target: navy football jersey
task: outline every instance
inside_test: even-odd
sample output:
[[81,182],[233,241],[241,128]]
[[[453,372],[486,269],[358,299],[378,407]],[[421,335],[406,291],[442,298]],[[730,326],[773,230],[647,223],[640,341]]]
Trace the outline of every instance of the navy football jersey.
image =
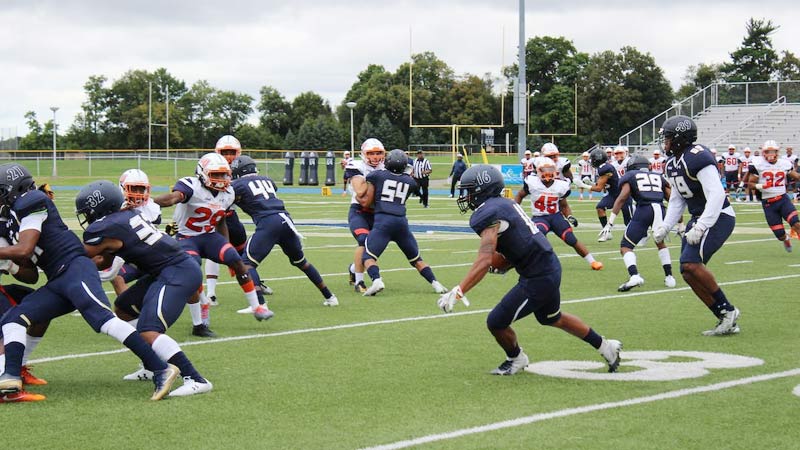
[[255,220],[259,218],[286,211],[283,201],[276,197],[276,193],[277,189],[273,181],[269,177],[261,175],[246,175],[233,181],[232,185],[235,193],[235,204]]
[[375,213],[381,213],[402,216],[406,216],[406,208],[405,204],[410,194],[416,190],[417,184],[411,176],[407,174],[396,174],[388,170],[378,170],[370,173],[366,176],[366,181],[374,186],[375,190],[374,207]]
[[[669,182],[672,189],[677,191],[685,200],[690,214],[694,216],[700,216],[705,208],[706,200],[701,183],[697,180],[697,175],[704,167],[711,166],[714,170],[718,170],[715,158],[705,146],[696,145],[692,148],[684,151],[680,157],[671,156],[666,163],[665,176]],[[723,203],[722,208],[730,207],[730,204],[726,196]]]
[[644,205],[656,203],[661,204],[664,199],[664,188],[666,181],[660,173],[646,170],[627,171],[619,181],[620,189],[625,183],[629,185],[632,199],[639,205]]
[[98,245],[105,237],[120,240],[124,245],[115,253],[129,264],[134,265],[143,272],[153,275],[158,275],[164,268],[188,257],[176,240],[160,231],[143,217],[137,210],[123,210],[104,217],[90,224],[84,232],[83,236],[84,242],[90,245]]
[[488,227],[499,223],[498,237],[496,250],[504,256],[513,265],[520,276],[527,277],[535,277],[551,273],[559,269],[559,264],[551,245],[544,235],[537,228],[519,205],[512,200],[498,197],[494,197],[487,200],[474,211],[470,219],[470,227],[479,235]]
[[610,173],[610,177],[608,177],[605,185],[608,195],[615,199],[619,194],[619,181],[620,179],[617,171],[611,163],[605,163],[598,168],[597,177],[599,178]]
[[41,227],[41,233],[31,259],[34,264],[43,270],[48,279],[58,275],[75,257],[87,255],[78,237],[66,227],[54,204],[44,192],[37,190],[33,190],[25,193],[16,200],[10,210],[10,218],[8,222],[12,244],[17,244],[21,223],[27,218],[44,217]]

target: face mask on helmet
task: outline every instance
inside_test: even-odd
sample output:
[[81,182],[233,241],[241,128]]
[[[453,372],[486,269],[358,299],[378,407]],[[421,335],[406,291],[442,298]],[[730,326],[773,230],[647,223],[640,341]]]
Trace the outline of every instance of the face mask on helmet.
[[487,199],[499,196],[505,187],[503,177],[497,168],[489,165],[475,165],[470,168],[462,175],[460,188],[465,191],[465,195],[460,196],[457,200],[457,204],[462,214],[469,210],[474,210],[484,203]]
[[361,147],[361,155],[363,160],[371,167],[377,167],[384,161],[386,152],[384,146],[378,139],[372,138],[365,140]]
[[665,121],[659,131],[659,144],[661,149],[669,156],[682,154],[683,150],[692,145],[695,141],[697,137],[697,129],[696,125],[692,119],[686,116],[673,116]]
[[241,155],[241,143],[233,136],[229,135],[225,135],[218,140],[215,146],[215,152],[223,156],[229,164],[233,162],[234,159]]
[[221,191],[225,191],[230,184],[231,176],[231,170],[226,160],[221,155],[214,153],[210,153],[203,156],[198,162],[196,170],[196,174],[205,187],[212,190]]
[[539,177],[543,184],[548,185],[552,184],[556,177],[556,167],[551,163],[549,164],[542,164],[537,168],[537,172]]
[[779,151],[777,148],[766,148],[762,150],[762,152],[763,156],[766,161],[770,163],[774,163],[778,161],[778,157]]
[[151,187],[147,175],[142,171],[138,169],[131,169],[124,172],[120,178],[119,184],[124,194],[125,200],[127,204],[136,207],[141,206],[147,203],[150,197]]
[[80,226],[84,229],[90,224],[112,213],[119,211],[123,204],[124,198],[122,191],[110,181],[103,180],[89,183],[80,190],[75,199],[76,213]]

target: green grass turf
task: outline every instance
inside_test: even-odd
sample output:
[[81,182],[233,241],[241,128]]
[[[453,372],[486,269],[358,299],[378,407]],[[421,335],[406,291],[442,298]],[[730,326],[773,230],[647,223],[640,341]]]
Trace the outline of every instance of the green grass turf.
[[[663,288],[663,275],[652,243],[637,252],[645,286],[620,295],[615,288],[628,277],[617,249],[621,231],[615,229],[613,241],[598,244],[594,202],[571,200],[581,225],[575,233],[607,267],[596,273],[569,246],[549,236],[563,264],[562,309],[581,317],[603,335],[623,340],[626,351],[669,350],[716,352],[761,358],[764,365],[734,369],[711,369],[704,377],[670,381],[587,381],[522,373],[512,377],[493,377],[487,373],[505,357],[485,327],[485,315],[516,281],[515,275],[489,275],[469,295],[472,307],[456,306],[456,314],[442,315],[435,306],[437,295],[405,262],[392,244],[380,260],[387,289],[372,299],[358,296],[347,283],[345,269],[352,257],[353,242],[346,229],[301,225],[313,221],[346,221],[348,199],[340,196],[284,195],[288,208],[306,236],[306,253],[341,302],[338,308],[323,308],[321,295],[276,248],[259,269],[276,294],[268,299],[276,317],[264,323],[234,312],[246,304],[240,290],[223,269],[218,294],[221,305],[212,309],[212,327],[221,339],[205,340],[191,336],[188,312],[169,330],[198,368],[215,386],[210,394],[150,403],[151,383],[121,381],[122,376],[136,369],[137,361],[131,354],[90,355],[121,348],[111,337],[95,335],[81,318],[68,315],[55,320],[33,358],[44,358],[89,353],[87,357],[35,363],[35,373],[51,383],[34,391],[48,395],[47,402],[3,406],[7,445],[40,448],[292,448],[315,449],[369,447],[539,414],[635,398],[800,368],[797,296],[799,252],[787,254],[768,230],[759,205],[736,204],[737,230],[709,264],[720,283],[741,282],[723,287],[741,312],[741,335],[713,339],[699,335],[716,321],[679,277],[676,289]],[[790,393],[800,382],[798,375],[716,391],[563,417],[430,443],[424,448],[703,449],[797,448],[800,399]],[[417,234],[424,259],[431,264],[439,280],[449,288],[460,281],[475,256],[478,240],[473,234],[433,232]],[[593,348],[559,330],[542,327],[530,316],[515,325],[522,346],[533,362],[569,360],[603,362]],[[466,225],[452,199],[436,197],[425,210],[412,198],[409,202],[409,222]],[[59,191],[56,203],[73,228],[73,192]],[[678,241],[669,244],[677,273]],[[622,374],[640,370],[623,362]]]

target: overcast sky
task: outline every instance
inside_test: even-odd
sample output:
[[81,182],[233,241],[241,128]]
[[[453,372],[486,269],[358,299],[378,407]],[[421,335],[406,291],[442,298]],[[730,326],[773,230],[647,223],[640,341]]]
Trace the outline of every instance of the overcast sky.
[[[273,85],[289,100],[304,91],[315,91],[337,106],[359,74],[370,63],[380,64],[392,71],[408,60],[410,52],[432,51],[458,73],[499,75],[501,64],[515,63],[518,34],[518,0],[421,0],[371,1],[301,0],[285,1],[251,0],[208,1],[204,0],[0,0],[0,134],[8,136],[7,128],[16,127],[19,135],[27,133],[23,113],[33,110],[42,122],[52,117],[49,106],[59,106],[58,121],[65,132],[85,100],[82,87],[90,75],[104,75],[112,82],[130,69],[153,70],[162,66],[188,86],[203,78],[216,88],[247,93],[257,99],[260,86]],[[748,18],[768,18],[781,27],[773,36],[774,49],[800,52],[800,6],[789,0],[696,1],[676,0],[655,2],[558,0],[526,1],[526,36],[563,36],[573,41],[579,51],[591,53],[631,46],[653,55],[675,89],[679,86],[688,65],[728,61],[729,53],[741,44]]]

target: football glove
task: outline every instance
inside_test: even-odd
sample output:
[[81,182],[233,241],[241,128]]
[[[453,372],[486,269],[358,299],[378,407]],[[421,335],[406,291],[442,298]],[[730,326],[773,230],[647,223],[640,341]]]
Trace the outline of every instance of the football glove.
[[505,274],[508,270],[508,269],[497,268],[493,266],[489,266],[488,271],[488,273],[493,274],[497,274],[501,275]]
[[764,185],[760,183],[756,183],[754,186],[755,189],[759,190],[763,190],[764,186]]
[[573,227],[577,228],[579,226],[579,222],[578,221],[573,215],[568,215],[567,217],[566,215],[566,219]]
[[598,236],[598,238],[605,240],[609,240],[613,226],[613,224],[609,223],[607,223],[601,231]]
[[448,313],[452,312],[455,304],[459,300],[461,300],[465,306],[469,306],[470,304],[466,297],[464,295],[460,287],[458,285],[446,293],[441,295],[437,302],[438,306],[443,312]]
[[106,282],[113,280],[117,275],[122,266],[124,265],[125,261],[121,258],[119,256],[115,256],[110,267],[104,270],[98,272],[100,277],[101,281]]
[[19,271],[19,266],[10,260],[0,260],[0,271],[13,275]]
[[165,226],[165,232],[170,236],[174,236],[178,233],[178,228],[177,223],[173,221]]
[[706,229],[702,226],[696,223],[690,230],[685,233],[685,238],[688,244],[693,245],[698,245],[701,241],[705,233]]
[[653,237],[654,241],[658,244],[663,243],[669,231],[667,228],[662,225],[659,226],[653,229]]

